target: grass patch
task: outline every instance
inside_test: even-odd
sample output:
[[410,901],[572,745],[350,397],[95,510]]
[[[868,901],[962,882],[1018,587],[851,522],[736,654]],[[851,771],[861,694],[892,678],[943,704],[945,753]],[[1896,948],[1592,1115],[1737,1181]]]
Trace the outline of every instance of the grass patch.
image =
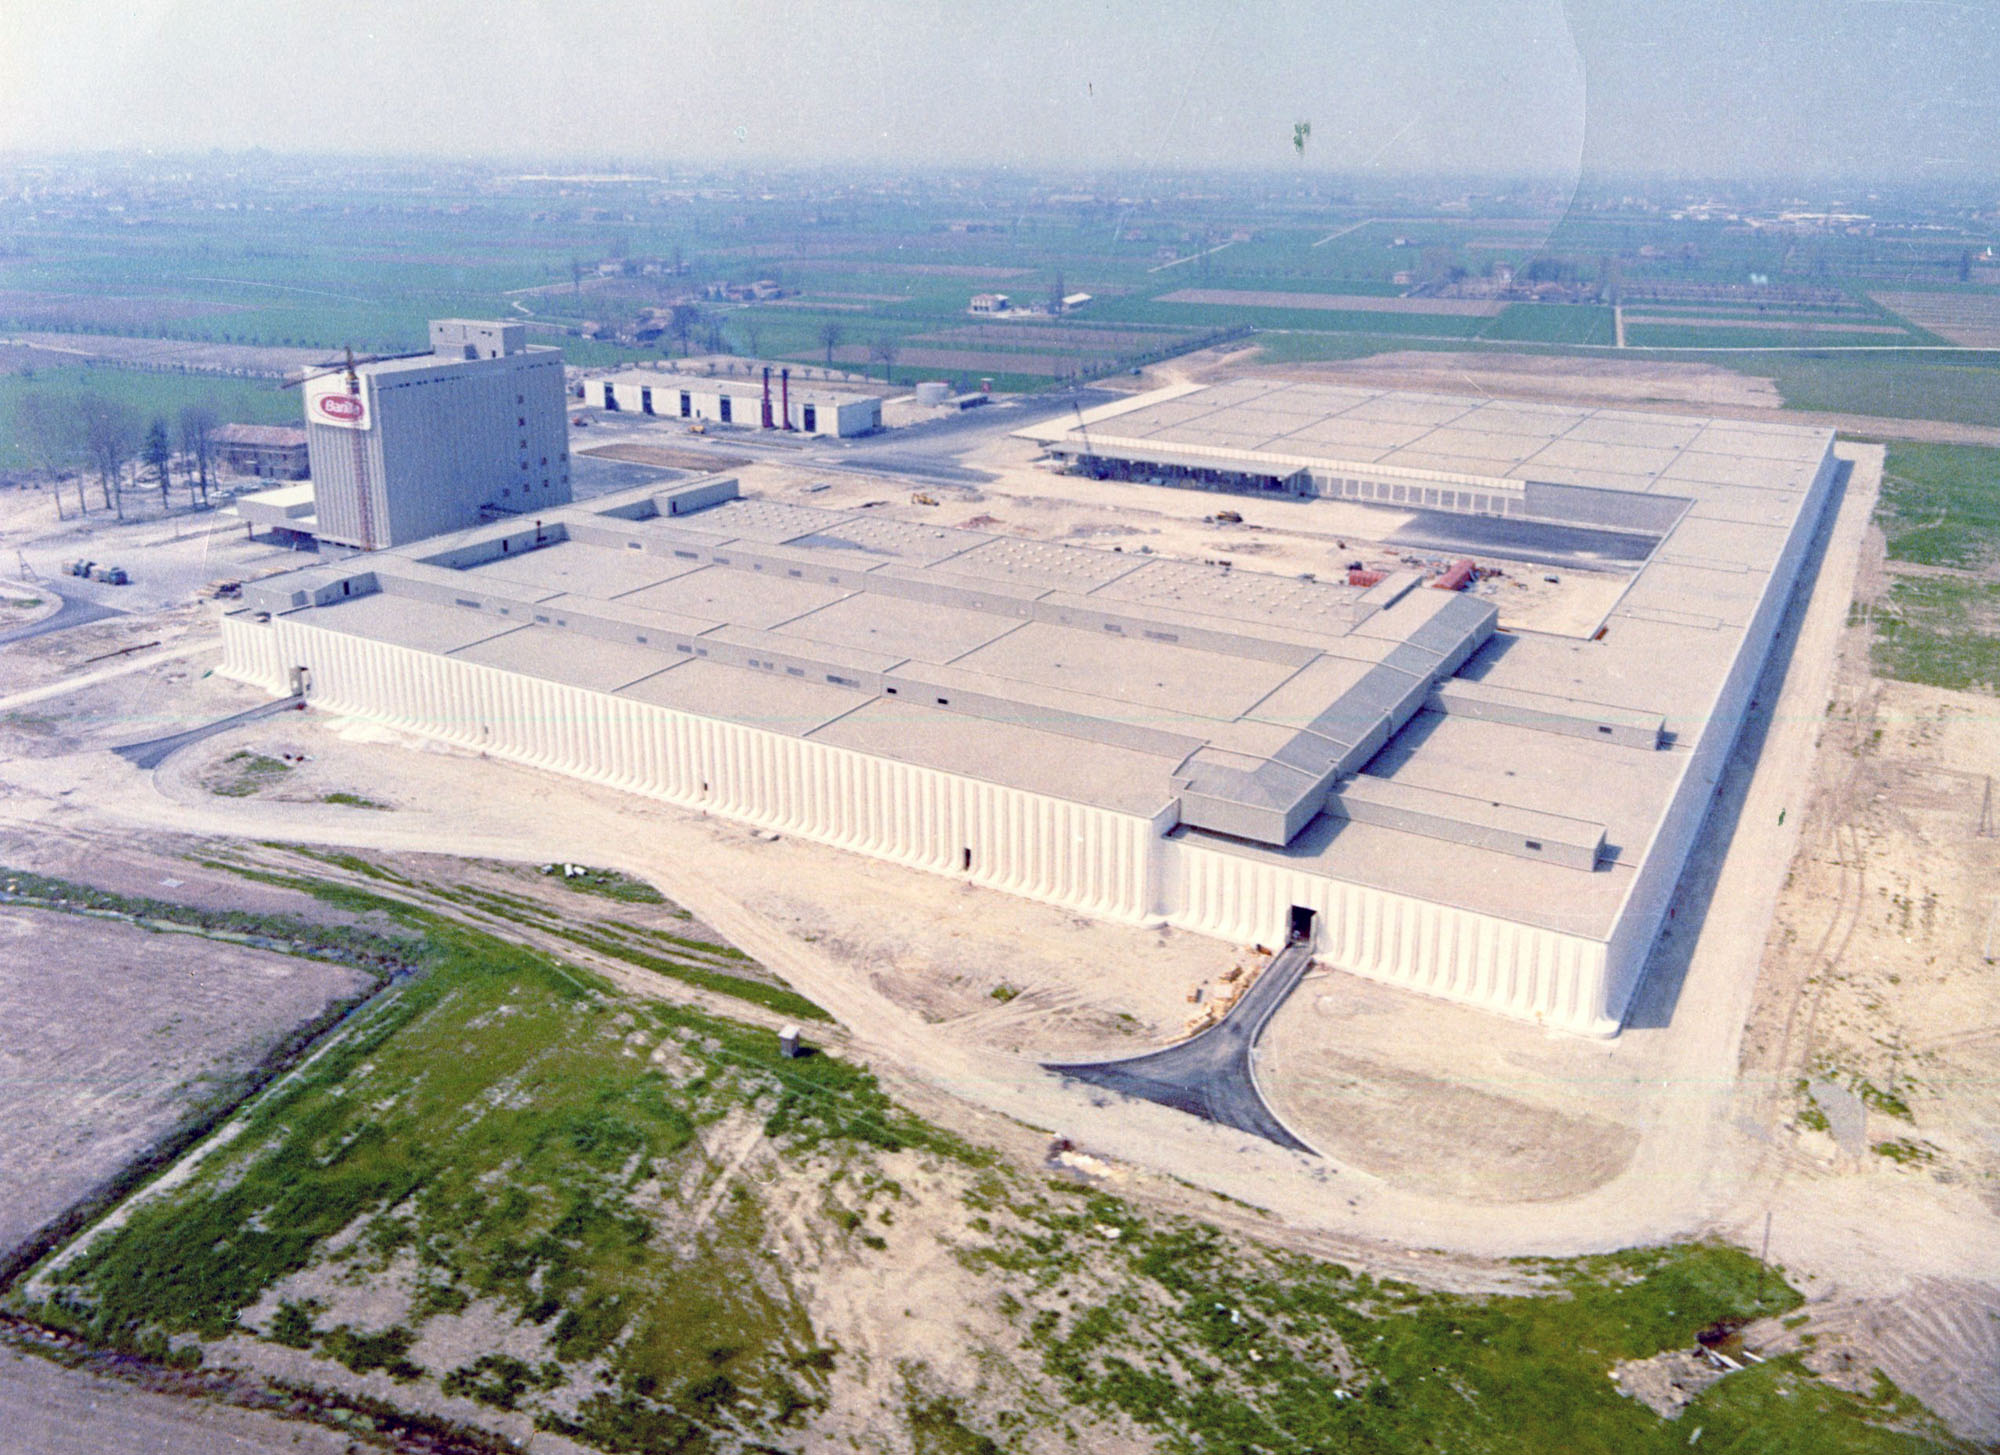
[[710,992],[734,997],[786,1017],[823,1022],[832,1021],[831,1015],[816,1003],[786,987],[714,969],[680,958],[673,958],[632,947],[603,934],[595,934],[572,927],[549,926],[549,930],[578,945],[617,960]]
[[1532,304],[1509,304],[1481,333],[1482,338],[1491,341],[1516,340],[1550,343],[1607,345],[1615,343],[1615,322],[1613,310],[1603,306]]
[[[0,866],[0,899],[71,912],[80,912],[187,928],[250,944],[358,966],[383,976],[412,968],[424,953],[422,940],[360,926],[324,924],[295,915],[206,908],[146,897],[123,895],[68,880]],[[271,875],[251,876],[313,893],[313,882]],[[362,911],[389,907],[393,902],[368,897]],[[246,873],[235,865],[215,864],[219,868]],[[357,907],[351,898],[343,907]]]
[[[565,886],[575,892],[595,895],[622,903],[662,905],[667,903],[666,897],[646,881],[612,870],[573,866],[557,865],[543,872],[558,875]],[[568,872],[572,868],[581,868],[583,872],[575,874]]]
[[384,811],[389,811],[391,806],[355,793],[342,790],[338,790],[322,796],[321,801],[326,804]]
[[1714,355],[1708,361],[1774,379],[1787,408],[1891,417],[1921,418],[1976,425],[2000,426],[2000,353],[1937,355],[1874,354],[1845,356],[1804,354],[1772,357]]
[[[425,918],[425,972],[247,1113],[244,1134],[181,1187],[130,1208],[128,1220],[53,1274],[44,1316],[108,1347],[134,1349],[234,1333],[262,1293],[319,1258],[356,1277],[375,1276],[406,1250],[415,1255],[426,1288],[460,1293],[423,1299],[402,1326],[319,1328],[315,1308],[296,1301],[280,1308],[264,1335],[403,1380],[422,1375],[409,1358],[424,1313],[483,1299],[544,1330],[555,1371],[489,1362],[449,1374],[475,1398],[521,1404],[599,1360],[607,1361],[618,1386],[580,1425],[605,1448],[633,1448],[618,1431],[678,1420],[713,1430],[723,1408],[770,1398],[817,1342],[781,1284],[752,1271],[765,1239],[755,1196],[724,1201],[699,1251],[656,1240],[645,1208],[677,1186],[700,1152],[697,1130],[726,1116],[750,1116],[787,1157],[915,1149],[953,1159],[977,1154],[894,1107],[866,1070],[826,1055],[786,1061],[772,1034],[659,1002],[626,999],[553,959],[433,917]],[[633,1047],[665,1047],[675,1073]]]
[[[1976,570],[2000,556],[2000,449],[1929,444],[1895,444],[1887,450],[1877,517],[1887,536],[1889,558],[1924,565]],[[1989,386],[2000,390],[2000,374],[1994,375]]]
[[1130,1421],[1160,1437],[1166,1449],[1244,1452],[1474,1450],[1490,1452],[1661,1451],[1684,1448],[1693,1425],[1703,1425],[1720,1448],[1784,1451],[1912,1451],[1939,1448],[1933,1441],[1887,1427],[1910,1418],[1828,1388],[1795,1367],[1770,1366],[1716,1385],[1675,1425],[1619,1394],[1605,1377],[1613,1363],[1691,1345],[1709,1324],[1787,1313],[1801,1297],[1741,1250],[1697,1243],[1527,1266],[1554,1286],[1542,1293],[1484,1299],[1441,1293],[1258,1247],[1197,1223],[1150,1223],[1116,1200],[1050,1184],[1055,1197],[1037,1200],[1025,1228],[982,1253],[1043,1307],[1028,1319],[1028,1338],[1063,1402]]
[[211,792],[219,796],[249,797],[282,780],[291,770],[291,765],[267,755],[238,750],[222,760],[216,780],[211,784]]
[[2000,584],[1968,578],[1896,578],[1891,584],[1887,599],[1875,612],[1872,660],[1877,674],[1958,691],[2000,691]]

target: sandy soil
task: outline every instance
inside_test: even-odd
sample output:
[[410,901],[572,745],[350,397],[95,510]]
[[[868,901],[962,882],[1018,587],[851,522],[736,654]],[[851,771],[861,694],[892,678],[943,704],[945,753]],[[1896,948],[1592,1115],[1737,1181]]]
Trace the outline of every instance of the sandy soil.
[[[1796,858],[1778,901],[1741,1065],[1743,1116],[1767,1141],[1737,1214],[1739,1234],[1761,1238],[1766,1216],[1775,1257],[1822,1273],[1812,1314],[1815,1365],[1860,1387],[1878,1366],[1978,1439],[2000,1442],[2000,1262],[1990,1256],[2000,1237],[2000,1001],[1996,1001],[1996,905],[2000,905],[2000,843],[1988,814],[1987,785],[2000,766],[1992,699],[1873,678],[1865,616],[1844,638]],[[1843,1100],[1854,1133],[1838,1138],[1816,1124],[1801,1078],[1811,1078],[1818,1100]],[[1881,599],[1885,585],[1880,534],[1871,532],[1856,592],[1864,606]]]
[[101,1184],[170,1129],[201,1100],[243,1072],[292,1028],[366,985],[356,971],[176,934],[154,933],[126,924],[44,911],[0,908],[0,1183],[10,1190],[0,1205],[0,1247],[11,1248]]
[[28,1455],[139,1455],[267,1455],[280,1450],[306,1455],[354,1455],[361,1447],[348,1435],[317,1425],[148,1389],[8,1350],[0,1352],[0,1406],[7,1414],[0,1450]]

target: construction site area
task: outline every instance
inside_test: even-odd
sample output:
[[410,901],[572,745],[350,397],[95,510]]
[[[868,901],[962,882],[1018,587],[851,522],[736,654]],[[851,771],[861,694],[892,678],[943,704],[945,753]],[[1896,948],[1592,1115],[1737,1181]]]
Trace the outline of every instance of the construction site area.
[[[1134,381],[1135,394],[897,440],[762,449],[690,437],[679,420],[595,416],[591,450],[676,465],[548,513],[359,557],[309,557],[246,538],[233,518],[57,531],[42,499],[0,496],[6,537],[37,576],[0,589],[0,861],[14,870],[5,991],[25,1029],[59,1022],[96,1058],[9,1107],[76,1149],[1,1213],[19,1241],[96,1195],[228,1077],[250,1077],[403,973],[366,959],[405,928],[372,894],[538,949],[641,999],[803,1031],[837,1066],[866,1065],[901,1105],[1020,1164],[1171,1217],[1217,1219],[1260,1244],[1471,1297],[1531,1292],[1511,1264],[1711,1236],[1763,1253],[1805,1297],[1796,1313],[1746,1320],[1734,1345],[1866,1398],[1878,1372],[1972,1441],[2000,1440],[2000,1341],[1990,1256],[2000,1204],[1990,987],[1995,884],[1990,696],[1883,679],[1870,661],[1871,615],[1889,591],[1876,512],[1885,454],[1666,366],[1654,378],[1515,375],[1514,437],[1569,445],[1596,488],[1523,466],[1534,488],[1615,494],[1633,518],[1411,498],[1261,486],[1259,460],[1190,464],[1205,441],[1166,420],[1118,472],[1096,468],[1141,417],[1219,391],[1340,390],[1350,451],[1367,423],[1383,482],[1420,482],[1376,411],[1445,408],[1434,372],[1260,370],[1239,352]],[[962,1414],[1028,1408],[1032,1371],[978,1377],[932,1350],[1017,1349],[984,1284],[960,1173],[897,1151],[873,1173],[907,1189],[879,1230],[912,1291],[890,1294],[847,1253],[797,1242],[818,1198],[740,1112],[701,1132],[693,1237],[739,1239],[726,1189],[762,1165],[772,1218],[801,1257],[815,1337],[869,1356],[799,1375],[833,1429],[865,1430],[923,1356]],[[553,1344],[490,1308],[428,1314],[414,1260],[378,1308],[335,1255],[265,1287],[209,1358],[571,1447],[457,1382],[450,1393],[261,1336],[284,1307],[314,1308],[319,1329],[410,1327],[412,1368],[468,1368],[497,1349],[530,1370]],[[1176,1102],[1062,1072],[1204,1043],[1243,1004],[1262,1017],[1233,1063],[1294,1146]],[[1413,642],[1436,660],[1350,741],[1322,721],[1372,668]],[[1609,972],[1572,947],[1459,973],[1452,945],[1499,942],[1459,914],[1598,945]],[[1648,1408],[1678,1413],[1718,1376],[1634,1361],[1616,1379]],[[1333,742],[1297,802],[1238,789],[1304,735]],[[1008,1448],[1152,1448],[1122,1414],[1073,1438],[1014,1428]],[[157,932],[164,904],[244,916],[232,947]],[[126,564],[133,586],[79,588],[56,573],[84,551]],[[1252,994],[1292,939],[1314,952],[1277,1005]],[[78,884],[106,894],[100,918],[47,934]],[[1050,1285],[1011,1289],[1024,1321],[1059,1305]],[[1205,883],[1254,907],[1233,919],[1187,897]],[[318,960],[286,955],[299,918],[323,926]],[[1447,607],[1466,622],[1448,647],[1418,633]],[[1393,917],[1368,895],[1418,902],[1386,959]],[[48,1037],[22,1028],[0,1052],[47,1057]],[[1499,491],[1514,460],[1463,474]],[[63,627],[77,600],[123,603]],[[1525,857],[1587,846],[1583,867]],[[1047,446],[1084,430],[1090,460]],[[687,776],[646,786],[642,758]],[[586,1428],[583,1398],[546,1406]],[[1217,446],[1268,457],[1270,436]],[[193,960],[137,947],[206,945]]]

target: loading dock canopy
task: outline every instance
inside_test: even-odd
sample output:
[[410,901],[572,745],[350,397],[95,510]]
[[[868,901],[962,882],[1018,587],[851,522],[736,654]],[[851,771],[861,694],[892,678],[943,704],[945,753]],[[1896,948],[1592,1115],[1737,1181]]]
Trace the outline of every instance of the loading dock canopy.
[[[1302,494],[1309,493],[1312,472],[1306,466],[1282,467],[1250,457],[1232,459],[1161,448],[1120,446],[1115,454],[1095,455],[1085,443],[1072,457],[1075,467],[1098,479],[1138,480],[1161,477],[1171,481]],[[1054,453],[1067,454],[1067,450],[1057,449]]]

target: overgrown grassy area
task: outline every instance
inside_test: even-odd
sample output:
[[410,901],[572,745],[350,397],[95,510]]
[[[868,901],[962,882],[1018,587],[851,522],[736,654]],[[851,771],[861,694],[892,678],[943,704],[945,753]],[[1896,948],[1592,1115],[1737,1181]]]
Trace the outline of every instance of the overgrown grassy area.
[[1941,1448],[1907,1400],[1864,1401],[1827,1389],[1793,1362],[1774,1362],[1714,1385],[1674,1424],[1617,1393],[1606,1374],[1615,1363],[1690,1344],[1701,1329],[1787,1311],[1799,1295],[1736,1249],[1690,1244],[1531,1266],[1551,1280],[1550,1292],[1471,1299],[1356,1273],[1340,1265],[1264,1250],[1197,1224],[1150,1221],[1119,1200],[1052,1183],[1021,1230],[968,1257],[1012,1275],[1023,1299],[1096,1272],[1109,1296],[1083,1296],[1031,1316],[1028,1336],[1045,1373],[1074,1405],[1123,1415],[1161,1435],[1166,1449],[1190,1451],[1638,1451],[1683,1449],[1697,1427],[1721,1449],[1812,1452],[1909,1451]]
[[1877,520],[1885,533],[1889,559],[1936,570],[1936,574],[1896,576],[1873,616],[1873,659],[1877,671],[1894,678],[1957,690],[2000,691],[2000,584],[1988,575],[2000,556],[2000,450],[1966,446],[1897,444],[1887,450]]
[[[1878,513],[1892,560],[1971,570],[2000,560],[2000,449],[1952,445],[1894,444],[1887,450]],[[2000,388],[2000,373],[1992,381]]]
[[[244,1133],[181,1188],[147,1202],[54,1276],[44,1317],[105,1344],[189,1360],[200,1341],[243,1329],[252,1305],[312,1263],[365,1278],[405,1265],[413,1304],[403,1321],[378,1329],[319,1318],[325,1305],[294,1295],[254,1322],[262,1335],[406,1381],[432,1375],[494,1405],[533,1404],[545,1423],[608,1449],[685,1448],[705,1430],[775,1431],[810,1407],[812,1334],[781,1269],[758,1257],[764,1235],[756,1197],[740,1187],[720,1200],[698,1238],[656,1239],[653,1213],[704,1166],[700,1134],[729,1118],[748,1121],[793,1159],[860,1146],[977,1159],[958,1142],[898,1112],[864,1070],[826,1055],[783,1061],[774,1035],[661,1003],[621,998],[589,974],[401,905],[395,911],[424,927],[426,973],[248,1113]],[[503,1359],[427,1371],[411,1358],[424,1323],[476,1304],[544,1333],[545,1357],[531,1364]],[[344,1230],[361,1234],[336,1249],[329,1242]]]
[[1886,601],[1873,615],[1872,661],[1878,673],[1907,681],[1961,691],[2000,691],[2000,583],[1966,578],[1904,578],[1893,580]]
[[[842,1259],[871,1259],[888,1245],[873,1229],[922,1212],[921,1198],[957,1200],[954,1214],[935,1218],[973,1304],[996,1311],[1003,1334],[972,1356],[995,1377],[979,1390],[937,1386],[935,1373],[909,1370],[903,1423],[914,1449],[993,1451],[1119,1434],[1174,1452],[1682,1450],[1697,1427],[1722,1450],[1899,1453],[1951,1448],[1892,1390],[1870,1402],[1831,1390],[1787,1360],[1728,1377],[1671,1424],[1621,1396],[1605,1376],[1615,1362],[1689,1344],[1703,1328],[1792,1309],[1799,1295],[1740,1251],[1700,1244],[1522,1266],[1523,1293],[1483,1298],[1434,1292],[1277,1249],[1073,1184],[1034,1179],[896,1107],[864,1068],[827,1055],[786,1061],[770,1033],[684,1008],[632,998],[558,960],[349,885],[321,885],[324,898],[393,916],[415,933],[422,972],[243,1114],[241,1132],[13,1297],[16,1308],[106,1345],[190,1364],[217,1338],[249,1335],[400,1382],[419,1406],[431,1388],[511,1412],[609,1452],[793,1448],[808,1434],[837,1374],[859,1374],[807,1312],[816,1267],[785,1255],[768,1196],[787,1179],[825,1189],[802,1237]],[[435,1320],[485,1320],[487,1352],[464,1357],[465,1329],[429,1342]],[[902,1178],[921,1165],[930,1190],[919,1195],[889,1176],[889,1158]],[[874,1281],[898,1309],[896,1265],[885,1261]]]

